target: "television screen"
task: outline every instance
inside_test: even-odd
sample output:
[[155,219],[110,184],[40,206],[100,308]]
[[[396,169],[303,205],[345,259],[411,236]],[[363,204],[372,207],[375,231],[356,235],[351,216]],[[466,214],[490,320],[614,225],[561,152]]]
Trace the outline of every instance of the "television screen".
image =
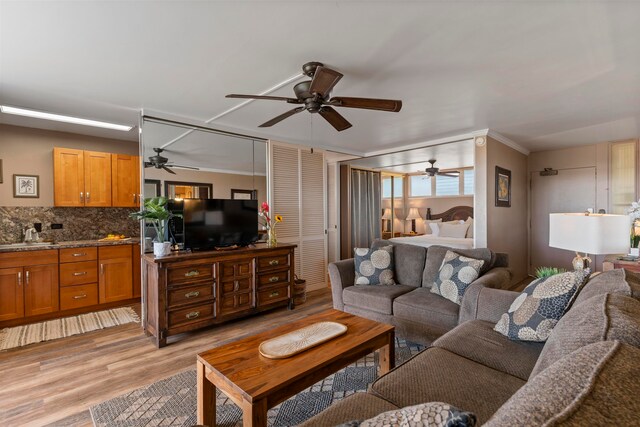
[[209,250],[218,247],[226,247],[235,245],[246,246],[258,240],[258,200],[197,199],[184,199],[183,212],[184,234],[184,247],[193,250]]

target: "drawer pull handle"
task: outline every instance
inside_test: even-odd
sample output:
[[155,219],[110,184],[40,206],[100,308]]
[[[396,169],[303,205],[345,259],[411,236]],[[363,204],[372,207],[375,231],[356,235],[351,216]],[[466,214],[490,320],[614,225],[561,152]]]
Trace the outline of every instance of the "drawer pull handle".
[[201,294],[200,293],[199,291],[192,291],[185,294],[186,299],[187,298],[192,298],[197,297]]
[[88,254],[84,253],[73,253],[72,256],[75,257],[85,256]]
[[77,272],[73,273],[73,276],[82,276],[87,274],[86,270],[85,272]]
[[270,297],[274,297],[279,296],[280,292],[279,294],[279,291],[275,291],[270,293]]
[[192,270],[184,274],[185,277],[190,277],[199,276],[200,273],[199,270]]
[[77,295],[72,298],[74,299],[82,299],[87,297],[87,295],[85,294],[81,294],[83,295]]
[[199,317],[200,313],[199,311],[194,311],[189,313],[184,316],[188,319],[194,319],[198,317]]
[[17,274],[18,286],[21,286],[22,284],[22,272],[18,272]]
[[269,265],[274,266],[278,265],[279,264],[279,260],[273,259],[275,260],[271,260],[269,263]]
[[269,282],[277,282],[279,280],[279,276],[273,276],[269,278]]

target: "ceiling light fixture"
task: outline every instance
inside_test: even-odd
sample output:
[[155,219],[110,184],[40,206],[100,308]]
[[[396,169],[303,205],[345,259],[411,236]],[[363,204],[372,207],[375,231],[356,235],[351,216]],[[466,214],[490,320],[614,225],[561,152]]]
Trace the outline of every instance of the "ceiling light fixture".
[[4,113],[36,118],[63,122],[89,126],[111,129],[123,131],[130,131],[134,126],[129,126],[93,120],[61,115],[39,111],[8,106],[0,105],[0,112]]

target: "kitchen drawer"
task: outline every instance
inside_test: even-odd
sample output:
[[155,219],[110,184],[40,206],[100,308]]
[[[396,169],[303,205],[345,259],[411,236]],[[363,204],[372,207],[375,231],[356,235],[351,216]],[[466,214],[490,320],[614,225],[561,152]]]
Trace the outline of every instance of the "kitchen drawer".
[[168,314],[168,323],[169,329],[179,326],[182,326],[187,324],[201,322],[201,321],[215,318],[214,302],[210,302],[186,308],[170,311]]
[[251,278],[242,278],[233,281],[223,282],[220,284],[220,288],[221,294],[225,294],[237,292],[249,292],[252,288],[252,283]]
[[68,248],[60,249],[60,263],[64,263],[73,262],[95,260],[97,259],[97,247],[92,247]]
[[128,258],[132,257],[132,244],[122,244],[120,245],[114,245],[100,246],[98,249],[98,257],[100,261],[105,260],[111,259]]
[[53,264],[58,264],[58,249],[50,249],[47,250],[21,251],[0,253],[0,268],[9,268],[27,266]]
[[212,299],[214,296],[214,285],[210,283],[206,284],[201,284],[197,286],[184,287],[175,289],[168,290],[168,306],[173,307],[177,305],[183,305],[189,303],[196,303]]
[[82,262],[66,263],[60,265],[60,286],[70,286],[89,283],[93,283],[97,282],[97,261],[84,261]]
[[289,284],[290,280],[290,270],[281,270],[267,273],[259,274],[257,280],[257,284],[258,288],[266,286],[274,285],[279,284]]
[[257,261],[257,272],[266,271],[278,268],[284,267],[288,267],[290,263],[288,254],[281,255],[275,255],[269,256],[259,257]]
[[60,309],[65,310],[89,306],[98,304],[98,287],[96,282],[91,284],[69,286],[60,288]]
[[213,264],[201,264],[203,265],[198,265],[186,267],[170,268],[167,270],[168,278],[168,284],[181,283],[192,281],[202,281],[208,279],[213,279]]
[[258,307],[260,307],[279,302],[289,299],[289,285],[284,285],[275,287],[258,291],[257,294],[257,303]]

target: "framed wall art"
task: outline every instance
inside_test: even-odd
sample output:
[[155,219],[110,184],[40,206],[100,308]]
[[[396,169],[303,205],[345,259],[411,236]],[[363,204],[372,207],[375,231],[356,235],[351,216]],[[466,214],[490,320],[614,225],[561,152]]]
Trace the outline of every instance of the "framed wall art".
[[13,182],[14,198],[39,198],[39,175],[29,175],[13,174]]
[[511,171],[500,167],[496,165],[495,174],[495,206],[500,207],[511,207]]
[[257,198],[257,190],[231,189],[231,199],[234,200],[256,200]]

